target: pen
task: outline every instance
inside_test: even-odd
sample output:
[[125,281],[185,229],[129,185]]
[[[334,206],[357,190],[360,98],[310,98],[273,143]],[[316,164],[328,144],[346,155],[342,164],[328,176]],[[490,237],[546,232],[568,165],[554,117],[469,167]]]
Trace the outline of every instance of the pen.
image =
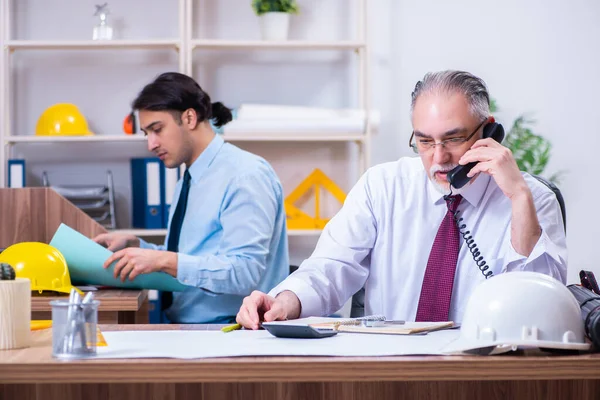
[[240,324],[232,324],[234,325],[229,325],[222,328],[221,327],[221,331],[226,332],[230,332],[235,330],[239,330],[243,328],[242,327]]

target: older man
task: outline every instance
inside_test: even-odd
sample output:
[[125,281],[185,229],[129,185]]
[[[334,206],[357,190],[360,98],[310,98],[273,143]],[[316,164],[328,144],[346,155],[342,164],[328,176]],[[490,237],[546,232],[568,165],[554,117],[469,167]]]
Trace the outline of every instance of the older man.
[[[510,150],[492,138],[483,138],[483,132],[489,133],[494,121],[489,108],[489,95],[484,82],[472,74],[461,71],[443,71],[428,74],[415,87],[411,103],[413,133],[409,142],[419,156],[376,166],[369,169],[350,192],[342,209],[327,225],[312,256],[303,262],[299,269],[267,294],[256,291],[246,298],[237,316],[237,322],[248,328],[257,329],[261,320],[269,321],[328,314],[336,311],[360,288],[365,287],[366,314],[383,314],[389,319],[428,321],[461,321],[467,300],[474,287],[490,275],[519,270],[538,271],[565,282],[567,253],[563,223],[558,202],[553,192],[530,175],[520,172]],[[468,174],[469,182],[461,188],[450,187],[447,177],[452,168],[472,162],[478,162]],[[464,240],[473,238],[480,256],[471,253],[476,250]],[[459,224],[467,226],[459,231],[455,218],[462,218]]]

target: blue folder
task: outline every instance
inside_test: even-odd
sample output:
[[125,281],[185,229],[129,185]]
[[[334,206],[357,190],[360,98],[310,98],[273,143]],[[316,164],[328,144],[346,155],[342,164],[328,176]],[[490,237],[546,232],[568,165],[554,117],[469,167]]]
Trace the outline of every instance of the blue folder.
[[135,158],[131,159],[132,207],[132,224],[134,228],[149,229],[159,229],[164,228],[163,206],[164,178],[164,172],[163,163],[157,158]]
[[179,167],[173,168],[166,168],[163,163],[161,163],[163,171],[162,176],[164,177],[164,181],[162,194],[163,214],[163,228],[167,228],[168,224],[170,209],[174,194],[175,190],[175,186],[180,178],[180,171]]
[[21,188],[26,186],[26,182],[25,159],[8,159],[8,183],[7,187],[12,188]]

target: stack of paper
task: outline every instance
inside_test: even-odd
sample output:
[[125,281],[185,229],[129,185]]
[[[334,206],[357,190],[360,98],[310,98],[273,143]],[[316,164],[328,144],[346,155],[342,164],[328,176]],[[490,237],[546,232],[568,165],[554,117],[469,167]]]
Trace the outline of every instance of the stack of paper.
[[444,348],[459,337],[459,330],[444,330],[421,335],[361,335],[341,333],[335,336],[321,339],[285,339],[274,337],[266,331],[256,331],[240,330],[227,333],[216,331],[117,331],[103,332],[109,346],[97,348],[97,358],[153,358],[162,357],[191,359],[195,358],[253,356],[376,356],[444,354]]

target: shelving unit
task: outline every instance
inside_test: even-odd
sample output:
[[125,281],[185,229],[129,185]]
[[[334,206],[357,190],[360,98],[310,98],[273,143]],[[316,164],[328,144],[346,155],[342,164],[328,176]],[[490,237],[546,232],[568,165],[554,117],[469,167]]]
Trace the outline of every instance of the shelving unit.
[[115,229],[114,232],[117,232],[127,234],[131,234],[137,236],[147,237],[160,236],[165,236],[167,233],[167,229]]
[[[249,51],[272,50],[304,51],[337,50],[344,50],[356,53],[358,60],[357,84],[358,90],[358,107],[365,111],[366,118],[365,131],[361,134],[337,135],[327,135],[323,136],[307,135],[300,132],[296,135],[286,133],[287,139],[280,138],[276,141],[343,141],[356,143],[358,147],[359,169],[359,174],[364,173],[370,164],[370,151],[372,131],[372,122],[370,114],[371,104],[369,85],[369,54],[367,32],[367,0],[357,0],[357,18],[356,23],[357,31],[356,40],[321,41],[309,40],[265,41],[239,40],[216,40],[195,38],[192,33],[194,9],[194,0],[186,0],[186,20],[185,41],[189,43],[188,48],[189,53],[186,59],[186,73],[193,77],[193,54],[195,50],[230,50]],[[225,140],[238,141],[266,141],[273,140],[270,135],[256,135],[252,138],[240,135],[233,137],[224,136]]]
[[106,135],[98,136],[100,135],[88,136],[37,136],[31,135],[25,136],[8,136],[4,137],[4,142],[8,144],[25,143],[66,143],[73,142],[71,143],[92,142],[145,142],[146,140],[145,136],[141,135],[123,135],[119,136],[115,135]]
[[9,40],[4,44],[9,50],[79,50],[102,49],[145,49],[168,48],[174,48],[178,49],[182,44],[178,39],[170,40],[122,40],[100,41],[89,40],[75,41],[48,41],[26,40]]
[[264,50],[268,49],[287,50],[358,50],[366,47],[365,42],[355,41],[288,41],[245,41],[223,40],[190,39],[191,50],[197,49],[229,49],[252,50]]
[[[0,58],[0,104],[4,105],[0,110],[0,140],[3,148],[0,152],[0,188],[6,185],[6,165],[14,146],[45,145],[76,143],[140,143],[140,146],[146,146],[146,138],[141,134],[133,135],[98,134],[93,136],[65,137],[48,137],[29,134],[16,134],[12,129],[13,111],[8,101],[11,97],[12,86],[10,81],[13,53],[31,50],[54,51],[86,50],[120,51],[137,49],[154,50],[173,50],[177,52],[178,71],[193,76],[194,68],[194,56],[197,52],[218,50],[246,52],[261,51],[346,51],[356,54],[358,63],[356,81],[358,97],[358,107],[364,110],[366,115],[365,130],[361,133],[341,133],[317,135],[313,132],[302,132],[279,134],[268,133],[252,134],[248,133],[226,134],[222,137],[229,142],[269,142],[338,143],[353,143],[357,149],[358,173],[362,174],[370,164],[370,150],[372,130],[368,76],[369,70],[369,52],[367,36],[367,0],[357,0],[356,21],[357,32],[355,38],[350,40],[301,40],[273,41],[196,38],[193,33],[193,18],[195,7],[199,7],[208,0],[177,0],[179,37],[160,39],[112,40],[108,41],[78,40],[14,40],[11,36],[11,3],[18,0],[0,0],[0,44],[2,51]],[[118,231],[130,233],[141,236],[165,236],[166,229],[118,229]],[[322,230],[289,230],[289,236],[319,236]]]
[[[346,134],[324,135],[318,136],[299,133],[247,135],[246,134],[228,135],[223,135],[224,140],[232,142],[254,141],[291,142],[365,142],[365,135],[357,134]],[[68,137],[48,136],[8,136],[3,139],[5,143],[9,144],[22,143],[60,143],[103,142],[146,142],[146,137],[140,134],[126,136],[128,135],[77,136]]]
[[186,52],[184,12],[188,0],[178,0],[179,38],[148,40],[112,40],[108,41],[80,40],[12,40],[11,35],[12,20],[11,3],[17,0],[0,0],[0,13],[2,17],[0,21],[0,43],[2,50],[0,61],[0,80],[2,88],[0,95],[0,104],[4,105],[0,111],[0,120],[3,124],[0,128],[0,136],[3,148],[0,152],[0,187],[4,187],[6,183],[6,163],[10,157],[12,146],[19,143],[53,143],[76,142],[141,142],[146,140],[143,136],[134,136],[100,135],[77,137],[45,137],[30,135],[15,135],[11,125],[12,111],[9,100],[11,92],[10,72],[12,55],[15,51],[44,50],[52,51],[59,50],[122,50],[145,49],[172,49],[178,52],[178,67],[179,72],[185,73],[185,62]]

